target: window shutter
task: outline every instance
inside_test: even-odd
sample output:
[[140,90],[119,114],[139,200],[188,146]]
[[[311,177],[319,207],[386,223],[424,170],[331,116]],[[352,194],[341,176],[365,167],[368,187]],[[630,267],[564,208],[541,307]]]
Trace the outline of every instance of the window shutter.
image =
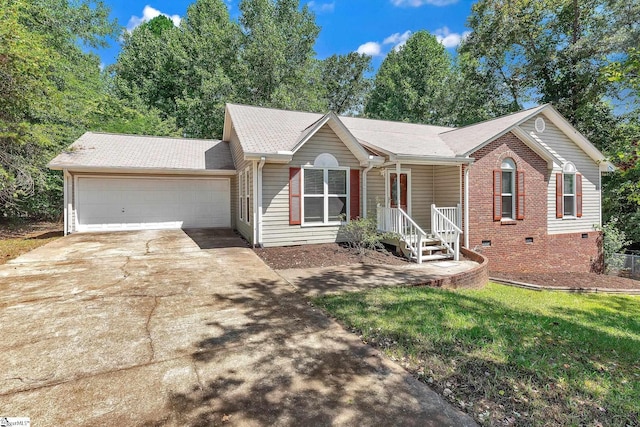
[[289,221],[290,225],[301,225],[301,168],[295,168],[290,168],[289,195]]
[[356,219],[360,217],[360,171],[357,169],[351,169],[350,172],[350,220]]
[[516,198],[517,196],[516,202],[517,206],[516,207],[516,219],[521,220],[525,219],[525,190],[524,171],[517,171],[517,193]]
[[501,187],[502,171],[500,170],[494,170],[493,175],[493,207],[494,211],[493,216],[494,221],[499,221],[502,217],[502,185]]
[[576,216],[578,217],[582,217],[583,192],[582,191],[582,176],[581,174],[577,174],[575,175],[576,185]]
[[563,216],[563,173],[556,173],[556,218],[562,218]]

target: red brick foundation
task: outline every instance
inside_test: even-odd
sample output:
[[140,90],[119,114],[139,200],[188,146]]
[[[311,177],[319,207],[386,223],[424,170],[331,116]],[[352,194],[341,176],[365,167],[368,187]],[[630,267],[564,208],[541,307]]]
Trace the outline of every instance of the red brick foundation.
[[[599,247],[601,243],[600,232],[594,231],[551,235],[547,235],[547,192],[550,173],[546,162],[513,134],[508,133],[472,154],[476,160],[469,168],[469,247],[481,253],[488,258],[488,271],[521,272],[582,272],[597,271],[600,265]],[[501,168],[502,160],[508,157],[515,161],[517,170],[525,172],[525,219],[511,221],[493,221],[493,171]]]

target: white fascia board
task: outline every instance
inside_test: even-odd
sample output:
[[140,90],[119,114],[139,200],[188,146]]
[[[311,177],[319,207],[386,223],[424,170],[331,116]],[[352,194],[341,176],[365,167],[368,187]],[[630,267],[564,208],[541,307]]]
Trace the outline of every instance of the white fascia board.
[[521,128],[517,126],[510,130],[526,145],[547,162],[548,169],[553,169],[555,163],[561,164],[562,162],[544,147],[542,146],[529,135]]
[[325,124],[329,125],[337,136],[361,163],[368,161],[369,154],[360,143],[353,135],[335,113],[331,112],[324,116],[314,124],[310,131],[300,140],[292,150],[294,154],[320,130]]
[[222,139],[224,141],[230,141],[231,136],[232,122],[228,109],[227,105],[225,105],[225,114]]
[[470,164],[474,162],[474,159],[467,157],[450,157],[428,156],[395,155],[391,155],[390,160],[393,164],[399,162],[403,164],[428,165],[451,165]]
[[545,104],[545,105],[539,108],[533,109],[531,113],[516,123],[506,128],[492,136],[480,144],[463,154],[463,156],[467,157],[473,153],[481,149],[490,143],[506,134],[523,123],[527,121],[545,109],[549,104]]
[[543,114],[580,148],[595,162],[599,165],[601,171],[610,172],[612,167],[615,171],[615,166],[607,160],[606,156],[601,152],[583,135],[564,118],[553,106],[549,104],[540,112]]
[[96,167],[80,166],[67,165],[58,167],[52,167],[53,170],[60,170],[65,169],[71,172],[105,174],[125,174],[168,175],[191,175],[214,176],[228,176],[237,174],[237,170],[213,170],[191,169],[150,168],[113,167]]

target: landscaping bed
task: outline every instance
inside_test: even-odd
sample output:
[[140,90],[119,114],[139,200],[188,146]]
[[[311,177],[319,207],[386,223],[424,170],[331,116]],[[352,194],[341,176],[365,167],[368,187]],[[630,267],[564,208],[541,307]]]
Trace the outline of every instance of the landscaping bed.
[[63,236],[63,225],[59,223],[45,222],[22,222],[18,223],[0,223],[0,264],[4,264],[8,261],[47,243]]
[[405,258],[397,256],[387,250],[368,251],[364,254],[360,254],[354,249],[342,244],[334,243],[321,244],[281,247],[259,248],[255,249],[256,254],[261,258],[272,268],[278,270],[282,269],[327,267],[362,263],[363,264],[404,265],[408,262]]
[[490,283],[485,289],[450,291],[425,287],[409,288],[385,288],[364,292],[318,297],[312,303],[321,307],[368,343],[380,350],[482,425],[493,426],[565,425],[598,426],[640,426],[640,326],[640,297],[611,295],[540,292]]
[[640,290],[640,281],[621,277],[591,273],[521,273],[491,272],[490,276],[494,278],[499,279],[543,286],[579,289],[590,289],[594,288],[601,289],[636,289]]

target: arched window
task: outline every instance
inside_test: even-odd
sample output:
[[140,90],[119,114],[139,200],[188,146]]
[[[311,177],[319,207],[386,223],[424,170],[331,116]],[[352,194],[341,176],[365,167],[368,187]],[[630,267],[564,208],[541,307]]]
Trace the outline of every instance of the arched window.
[[576,169],[574,163],[568,162],[563,167],[563,217],[572,217],[576,216]]
[[507,158],[502,161],[501,167],[502,173],[501,185],[502,209],[502,214],[501,212],[502,219],[515,219],[515,177],[516,167],[514,162],[511,158]]

